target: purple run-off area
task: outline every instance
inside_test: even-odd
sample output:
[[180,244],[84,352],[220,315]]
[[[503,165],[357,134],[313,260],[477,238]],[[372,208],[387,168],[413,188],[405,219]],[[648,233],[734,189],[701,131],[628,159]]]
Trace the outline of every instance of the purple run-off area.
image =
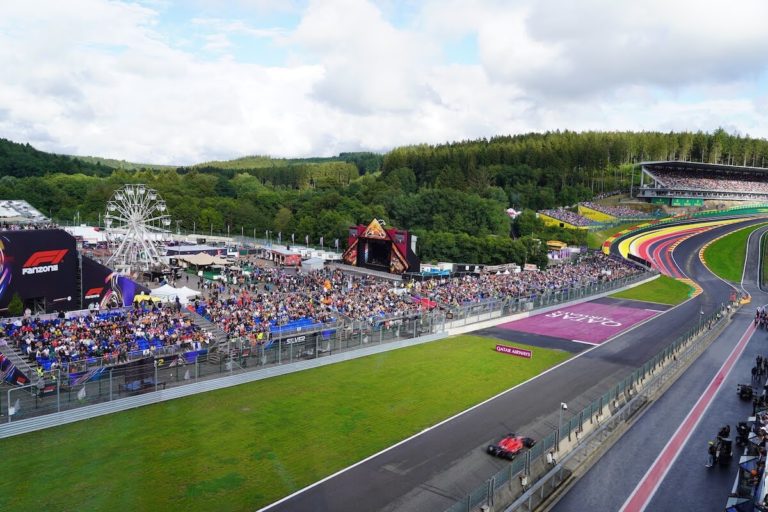
[[628,329],[634,325],[656,315],[661,312],[645,309],[624,307],[592,302],[587,302],[499,325],[499,327],[511,330],[542,335],[587,343],[598,344]]

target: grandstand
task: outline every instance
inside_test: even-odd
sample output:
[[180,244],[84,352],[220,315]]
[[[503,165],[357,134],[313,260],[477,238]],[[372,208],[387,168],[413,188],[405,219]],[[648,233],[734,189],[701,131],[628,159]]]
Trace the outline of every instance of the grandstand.
[[768,201],[768,169],[762,168],[678,161],[667,161],[663,162],[646,162],[641,164],[641,185],[636,197],[646,199],[655,204],[665,204],[671,206],[702,206],[705,200],[764,201]]
[[555,209],[541,210],[537,212],[538,217],[545,225],[550,226],[563,227],[573,229],[588,229],[586,228],[597,226],[598,222],[589,218],[562,208]]

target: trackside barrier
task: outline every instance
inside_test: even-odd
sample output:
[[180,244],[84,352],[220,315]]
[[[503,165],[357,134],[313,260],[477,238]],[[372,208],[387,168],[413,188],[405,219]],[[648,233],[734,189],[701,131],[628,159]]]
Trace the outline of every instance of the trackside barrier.
[[254,371],[266,371],[277,366],[322,358],[336,354],[445,332],[454,327],[504,317],[522,311],[530,311],[618,289],[649,278],[653,273],[642,272],[636,275],[614,280],[587,284],[582,287],[502,300],[495,300],[450,308],[437,308],[429,312],[364,321],[341,320],[333,324],[309,330],[295,330],[282,332],[265,343],[255,344],[244,338],[230,338],[228,350],[221,357],[211,358],[207,349],[185,353],[173,352],[174,347],[156,351],[127,365],[114,366],[98,357],[80,366],[72,364],[77,373],[68,373],[62,368],[40,380],[33,380],[34,386],[6,388],[0,395],[0,422],[7,423],[77,408],[205,381],[223,376]]
[[[569,419],[530,449],[473,491],[464,499],[449,507],[445,512],[473,512],[483,507],[507,512],[532,511],[544,501],[565,480],[571,475],[573,468],[597,452],[608,437],[622,426],[661,389],[708,346],[736,309],[736,304],[722,304],[717,310],[700,321],[668,346]],[[524,476],[528,485],[522,485]],[[505,508],[501,504],[511,504]]]

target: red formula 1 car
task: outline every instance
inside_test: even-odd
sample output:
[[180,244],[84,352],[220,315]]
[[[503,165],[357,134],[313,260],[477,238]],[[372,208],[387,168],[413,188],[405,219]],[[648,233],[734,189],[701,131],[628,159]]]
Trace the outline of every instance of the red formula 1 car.
[[531,438],[519,436],[514,433],[510,433],[495,444],[488,445],[487,452],[492,455],[512,460],[525,448],[530,448],[535,445],[535,440]]

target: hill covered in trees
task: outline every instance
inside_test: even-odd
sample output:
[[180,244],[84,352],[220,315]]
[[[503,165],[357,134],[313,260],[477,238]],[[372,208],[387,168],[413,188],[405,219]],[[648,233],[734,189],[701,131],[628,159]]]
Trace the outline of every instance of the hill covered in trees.
[[514,227],[504,211],[507,207],[538,209],[573,204],[605,191],[628,188],[637,161],[678,159],[763,166],[768,155],[768,141],[727,134],[719,129],[715,133],[547,132],[443,144],[399,147],[386,154],[348,153],[332,158],[288,159],[250,157],[224,162],[210,162],[191,167],[143,169],[113,169],[100,160],[91,162],[39,152],[27,145],[0,141],[0,198],[25,199],[45,213],[62,220],[71,219],[79,212],[80,218],[96,224],[112,192],[126,183],[144,183],[157,189],[166,200],[172,216],[184,231],[240,233],[259,236],[282,234],[283,240],[311,238],[316,244],[321,235],[329,246],[337,237],[344,246],[348,225],[369,222],[373,217],[385,219],[389,225],[412,230],[419,236],[419,253],[423,260],[499,263],[511,261],[544,263],[545,257],[533,237],[585,243],[584,233],[543,228],[532,215],[525,215]]
[[105,176],[111,173],[113,169],[98,162],[88,162],[77,158],[64,155],[57,155],[40,151],[27,144],[16,143],[6,139],[0,138],[0,176],[28,177],[35,176],[41,176],[52,173],[74,174],[78,173],[90,175]]

